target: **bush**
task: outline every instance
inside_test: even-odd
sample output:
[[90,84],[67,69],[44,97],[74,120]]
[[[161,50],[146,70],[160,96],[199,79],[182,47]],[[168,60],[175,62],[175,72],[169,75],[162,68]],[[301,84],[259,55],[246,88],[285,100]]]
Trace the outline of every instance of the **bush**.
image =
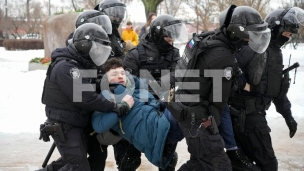
[[3,46],[4,46],[6,50],[22,50],[39,49],[44,49],[44,47],[43,40],[33,39],[8,39],[3,42]]
[[49,57],[39,58],[41,57],[38,57],[31,59],[30,63],[36,63],[49,65],[51,62],[51,58]]
[[3,47],[3,43],[4,39],[0,39],[0,47]]

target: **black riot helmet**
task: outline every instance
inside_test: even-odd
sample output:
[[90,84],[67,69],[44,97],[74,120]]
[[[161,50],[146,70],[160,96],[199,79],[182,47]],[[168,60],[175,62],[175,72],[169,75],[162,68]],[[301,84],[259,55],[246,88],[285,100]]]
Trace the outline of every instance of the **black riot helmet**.
[[295,34],[297,34],[298,33],[299,25],[304,25],[304,10],[298,7],[291,7],[293,8],[282,9],[278,9],[273,11],[266,16],[265,20],[268,24],[268,26],[271,30],[272,31],[272,35],[271,39],[277,41],[279,45],[283,46],[282,45],[290,39],[286,37],[281,34],[285,31]]
[[108,16],[106,15],[102,12],[95,10],[85,10],[79,14],[76,20],[76,21],[75,25],[77,29],[80,25],[81,25],[85,23],[94,23],[99,25],[103,27],[103,29],[108,33],[106,34],[111,34],[112,32],[112,27],[111,22]]
[[94,23],[85,23],[78,27],[75,31],[73,37],[73,44],[77,50],[81,55],[83,57],[93,61],[97,66],[101,66],[108,58],[111,52],[111,48],[110,43],[107,32],[100,26]]
[[161,51],[165,51],[170,49],[168,43],[166,45],[166,42],[163,37],[168,37],[172,39],[174,41],[185,42],[188,40],[186,26],[179,20],[170,15],[166,14],[164,14],[156,17],[151,23],[149,28],[148,35],[152,42],[159,46],[159,50]]
[[249,40],[248,44],[252,49],[258,53],[262,53],[267,49],[270,39],[270,30],[268,29],[268,25],[262,18],[258,11],[251,7],[247,6],[240,6],[232,5],[229,7],[220,14],[220,26],[222,31],[226,36],[231,43],[237,48],[235,49],[241,49],[242,45],[247,44],[245,40]]
[[94,8],[96,9],[97,7],[99,11],[103,12],[107,15],[108,15],[112,23],[118,25],[120,24],[125,16],[126,9],[126,5],[124,4],[119,0],[102,0],[99,5]]

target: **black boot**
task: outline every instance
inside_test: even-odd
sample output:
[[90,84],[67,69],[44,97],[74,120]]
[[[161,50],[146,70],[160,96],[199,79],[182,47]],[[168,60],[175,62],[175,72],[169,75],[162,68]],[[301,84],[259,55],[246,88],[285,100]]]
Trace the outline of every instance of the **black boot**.
[[175,151],[172,159],[166,169],[164,170],[160,168],[159,167],[159,171],[175,171],[175,169],[178,159],[178,155]]
[[258,167],[251,161],[250,161],[241,149],[236,149],[238,150],[229,150],[226,152],[228,156],[229,157],[231,162],[232,168],[233,171],[260,171],[259,167]]

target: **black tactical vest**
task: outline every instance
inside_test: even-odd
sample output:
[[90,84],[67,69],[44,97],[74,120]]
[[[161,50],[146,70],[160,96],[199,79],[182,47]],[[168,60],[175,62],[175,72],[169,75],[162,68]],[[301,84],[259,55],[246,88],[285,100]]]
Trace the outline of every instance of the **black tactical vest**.
[[78,107],[74,105],[72,101],[65,95],[63,93],[60,89],[58,85],[50,81],[50,78],[51,72],[55,64],[59,63],[66,62],[71,59],[63,57],[58,57],[55,61],[51,63],[47,71],[47,76],[45,80],[44,85],[42,96],[42,103],[48,106],[59,109],[76,112],[80,112],[84,114],[87,112]]
[[123,40],[114,33],[113,32],[110,36],[109,34],[109,40],[111,41],[111,45],[112,51],[110,55],[110,57],[118,57],[122,59],[123,59],[124,55],[125,48],[125,44]]
[[[146,52],[144,47],[142,44],[138,44],[137,47],[138,52],[139,56],[140,65],[140,69],[144,69],[148,70],[155,80],[160,80],[161,76],[161,71],[162,69],[166,69],[170,70],[171,68],[171,64],[173,60],[174,56],[174,51],[173,49],[171,54],[171,52],[168,53],[170,54],[165,56],[161,55],[160,60],[155,60],[155,58],[159,58],[154,56],[149,56]],[[141,76],[144,78],[148,78],[149,77]]]
[[[254,57],[252,63],[256,63],[258,62],[259,64],[250,65],[247,67],[249,67],[248,71],[251,71],[256,70],[254,67],[264,68],[260,79],[250,79],[250,81],[254,84],[250,85],[257,89],[261,90],[265,93],[262,94],[269,97],[278,97],[279,94],[281,90],[282,73],[283,67],[283,61],[282,54],[277,50],[272,48],[268,48],[264,57],[256,60]],[[262,60],[266,58],[266,63]],[[259,70],[259,74],[260,76],[260,72]]]

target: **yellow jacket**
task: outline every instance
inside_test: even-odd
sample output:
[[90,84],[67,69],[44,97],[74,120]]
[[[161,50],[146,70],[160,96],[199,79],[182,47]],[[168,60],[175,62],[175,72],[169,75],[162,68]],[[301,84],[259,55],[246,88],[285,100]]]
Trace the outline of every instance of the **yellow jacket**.
[[138,42],[138,36],[136,32],[134,31],[132,30],[134,29],[127,29],[123,31],[122,35],[122,39],[125,41],[130,40],[134,46],[137,46]]

